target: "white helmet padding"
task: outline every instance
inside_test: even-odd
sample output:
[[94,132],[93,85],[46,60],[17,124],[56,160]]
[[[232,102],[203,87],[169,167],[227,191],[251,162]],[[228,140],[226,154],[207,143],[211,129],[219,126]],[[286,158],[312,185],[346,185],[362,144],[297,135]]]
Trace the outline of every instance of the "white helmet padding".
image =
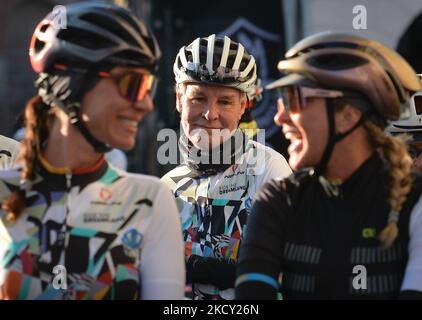
[[410,99],[410,117],[409,117],[392,122],[390,124],[386,129],[387,132],[393,135],[404,133],[410,134],[412,137],[411,143],[417,140],[421,140],[422,136],[422,90],[413,94]]

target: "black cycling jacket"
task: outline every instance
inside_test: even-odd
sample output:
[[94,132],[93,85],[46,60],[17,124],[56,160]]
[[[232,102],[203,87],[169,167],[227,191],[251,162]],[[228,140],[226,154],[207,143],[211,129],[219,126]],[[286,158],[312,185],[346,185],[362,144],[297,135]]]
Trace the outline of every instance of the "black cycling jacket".
[[[412,189],[400,213],[398,237],[390,248],[383,252],[377,237],[386,225],[390,209],[389,200],[389,179],[386,167],[376,152],[352,176],[339,186],[330,185],[323,179],[312,174],[312,170],[305,170],[294,173],[290,178],[283,180],[274,180],[263,187],[256,198],[239,255],[237,270],[236,299],[275,299],[277,294],[279,278],[282,273],[280,288],[284,299],[393,299],[398,297],[408,258],[409,226],[409,219],[411,212],[421,193],[421,179],[415,178]],[[363,281],[364,271],[366,274],[366,290]]]

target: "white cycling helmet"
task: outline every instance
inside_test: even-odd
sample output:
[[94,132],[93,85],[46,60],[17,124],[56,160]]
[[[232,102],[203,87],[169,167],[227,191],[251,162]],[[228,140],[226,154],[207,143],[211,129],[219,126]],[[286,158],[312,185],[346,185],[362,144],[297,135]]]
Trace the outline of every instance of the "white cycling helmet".
[[[389,123],[391,124],[386,128],[387,132],[393,135],[404,133],[410,134],[413,138],[408,143],[413,143],[422,141],[422,91],[418,91],[411,96],[410,101],[410,117]],[[422,75],[418,75],[419,79],[422,81]]]
[[255,58],[247,52],[241,44],[234,41],[225,35],[224,39],[213,34],[207,37],[195,39],[191,44],[182,47],[177,54],[173,68],[176,83],[196,82],[221,85],[235,88],[247,94],[248,98],[252,100],[259,95],[259,89],[257,86],[257,75]]

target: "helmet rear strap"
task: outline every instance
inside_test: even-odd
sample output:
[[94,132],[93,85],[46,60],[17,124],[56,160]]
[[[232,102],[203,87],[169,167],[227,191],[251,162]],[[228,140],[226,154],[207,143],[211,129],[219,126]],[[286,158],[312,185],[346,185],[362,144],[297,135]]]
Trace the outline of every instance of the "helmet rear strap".
[[357,128],[361,125],[366,118],[364,113],[362,113],[360,118],[353,127],[345,132],[340,134],[336,134],[335,117],[335,103],[334,99],[325,99],[326,103],[326,112],[328,121],[329,131],[328,142],[325,149],[322,157],[315,169],[316,175],[323,175],[325,172],[334,148],[335,144],[343,139],[351,133]]

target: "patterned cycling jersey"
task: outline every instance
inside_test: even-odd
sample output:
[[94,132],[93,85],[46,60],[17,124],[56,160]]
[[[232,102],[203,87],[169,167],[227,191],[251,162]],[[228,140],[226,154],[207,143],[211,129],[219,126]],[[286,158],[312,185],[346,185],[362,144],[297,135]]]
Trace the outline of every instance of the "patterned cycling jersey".
[[[181,215],[186,257],[196,255],[207,258],[214,258],[234,263],[237,259],[243,229],[250,211],[252,202],[255,194],[262,185],[273,177],[285,177],[291,174],[291,170],[283,156],[271,149],[250,139],[246,145],[245,151],[238,162],[222,172],[209,176],[199,176],[186,165],[182,165],[167,173],[162,179],[173,191]],[[234,274],[232,284],[227,289],[222,289],[206,281],[211,279],[202,279],[193,284],[194,294],[200,299],[234,299]],[[257,149],[265,154],[264,161],[256,163],[252,160],[253,154]],[[227,276],[227,271],[219,269],[214,276],[206,275],[206,277],[221,278]],[[198,269],[192,272],[201,273]]]
[[20,144],[19,142],[1,135],[0,136],[0,169],[6,169],[11,167],[15,164],[19,154]]
[[[184,270],[183,245],[176,205],[170,191],[157,178],[136,174],[130,174],[110,166],[104,160],[94,172],[70,175],[57,174],[42,168],[38,169],[31,189],[26,196],[26,208],[16,222],[6,222],[5,212],[0,210],[0,299],[183,299],[185,275]],[[19,188],[21,169],[2,171],[0,175],[0,200],[4,200],[13,191]],[[171,260],[171,265],[162,261],[163,257]],[[66,276],[63,281],[63,271]]]

